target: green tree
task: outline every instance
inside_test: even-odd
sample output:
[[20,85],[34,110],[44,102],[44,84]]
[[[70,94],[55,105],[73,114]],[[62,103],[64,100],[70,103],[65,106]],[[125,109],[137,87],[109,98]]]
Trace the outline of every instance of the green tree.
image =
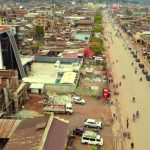
[[103,44],[103,40],[102,39],[97,37],[93,37],[92,39],[91,37],[91,42],[98,42],[99,44]]
[[91,50],[95,52],[96,52],[97,56],[99,54],[102,54],[103,51],[105,51],[105,49],[104,45],[100,44],[101,45],[95,45],[91,47]]
[[97,23],[102,23],[102,15],[99,13],[97,13],[94,18],[94,22]]
[[44,36],[44,28],[41,26],[35,26],[35,38],[38,39],[42,39]]
[[33,53],[37,53],[38,49],[39,51],[40,45],[37,41],[37,43],[33,44],[31,48],[32,48]]
[[93,32],[102,32],[103,28],[101,24],[100,26],[97,26],[93,27]]

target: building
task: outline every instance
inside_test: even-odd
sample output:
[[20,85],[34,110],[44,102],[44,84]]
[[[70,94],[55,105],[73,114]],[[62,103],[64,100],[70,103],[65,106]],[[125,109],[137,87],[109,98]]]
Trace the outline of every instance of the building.
[[63,120],[59,118],[54,117],[53,114],[49,117],[40,117],[21,121],[21,122],[16,129],[6,145],[3,150],[28,150],[32,149],[37,150],[63,150],[66,148],[67,144],[67,140],[68,140],[67,136],[68,130],[68,121]]
[[17,69],[19,74],[20,79],[21,78],[25,76],[25,73],[23,67],[21,63],[20,57],[18,52],[18,48],[16,42],[16,41],[13,34],[11,30],[11,28],[12,27],[8,26],[1,25],[0,28],[0,37],[1,35],[0,42],[0,69]]
[[41,26],[45,29],[47,29],[50,23],[50,19],[46,16],[37,16],[37,18],[35,20],[35,25]]

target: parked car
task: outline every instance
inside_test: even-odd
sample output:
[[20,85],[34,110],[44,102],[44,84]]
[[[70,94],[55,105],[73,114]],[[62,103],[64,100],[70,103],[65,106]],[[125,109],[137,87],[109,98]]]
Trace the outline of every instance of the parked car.
[[79,97],[75,96],[76,97],[72,97],[72,103],[77,104],[85,104],[85,100]]
[[147,81],[150,81],[150,75],[147,74],[146,77]]
[[140,62],[140,59],[138,58],[136,58],[136,62]]
[[139,66],[140,68],[144,68],[144,64],[140,63]]
[[137,58],[137,55],[135,54],[132,55],[134,56],[132,57]]
[[96,133],[89,131],[85,131],[87,132],[83,133],[81,140],[81,143],[87,144],[98,145],[102,146],[103,144],[103,138],[99,135]]
[[147,75],[148,73],[148,71],[147,70],[143,68],[142,71],[142,73]]
[[98,121],[97,121],[94,119],[85,119],[84,124],[85,127],[100,128],[103,128],[102,122]]
[[75,135],[82,136],[85,131],[84,128],[75,128],[73,131],[74,136]]

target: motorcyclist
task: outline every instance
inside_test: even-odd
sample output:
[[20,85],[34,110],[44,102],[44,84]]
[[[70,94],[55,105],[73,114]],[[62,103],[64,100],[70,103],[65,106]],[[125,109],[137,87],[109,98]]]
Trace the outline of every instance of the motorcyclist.
[[139,118],[139,111],[137,109],[136,113],[136,117]]
[[133,121],[135,121],[136,117],[135,118],[135,114],[133,114]]
[[142,77],[141,76],[140,81],[142,81]]

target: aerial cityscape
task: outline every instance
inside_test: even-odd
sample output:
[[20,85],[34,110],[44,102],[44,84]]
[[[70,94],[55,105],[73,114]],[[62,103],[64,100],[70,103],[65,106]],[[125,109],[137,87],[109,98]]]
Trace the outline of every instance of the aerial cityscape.
[[78,0],[70,1],[66,0],[62,1],[58,0],[0,0],[0,150],[132,150],[150,150],[150,91],[150,0]]

